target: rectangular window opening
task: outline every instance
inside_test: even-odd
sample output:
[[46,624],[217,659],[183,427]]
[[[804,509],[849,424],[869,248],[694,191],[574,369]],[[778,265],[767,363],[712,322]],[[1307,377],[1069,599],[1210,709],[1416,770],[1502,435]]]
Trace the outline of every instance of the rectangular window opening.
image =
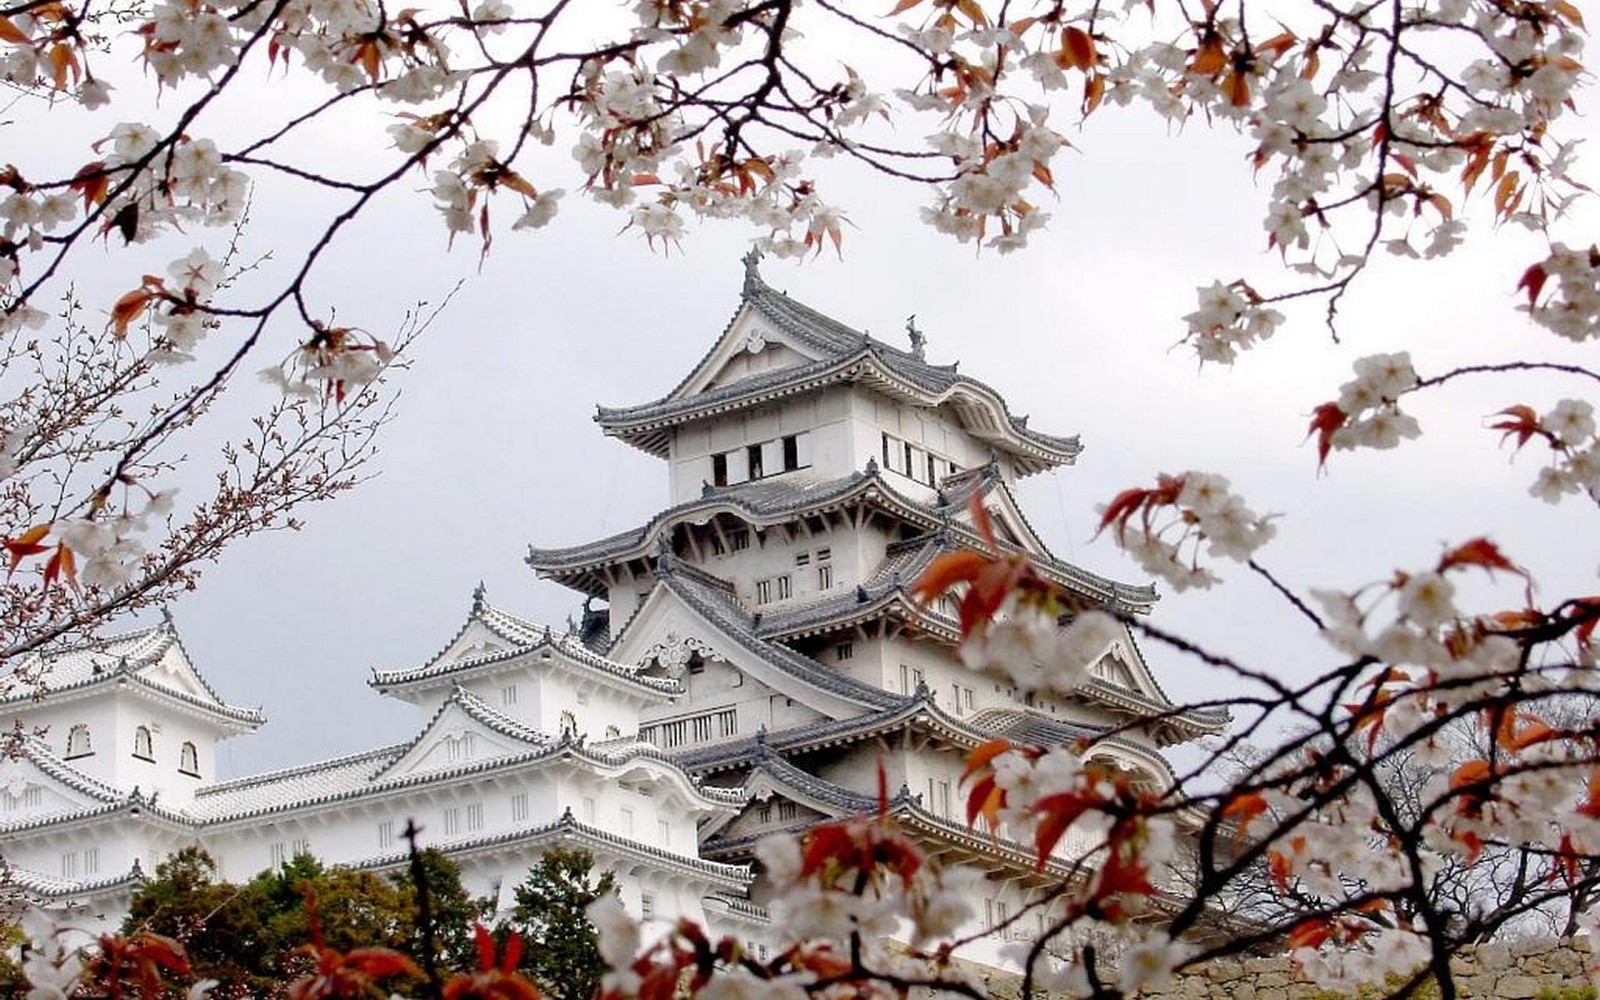
[[728,486],[728,467],[727,456],[724,452],[712,455],[712,485],[719,487]]
[[782,458],[784,471],[791,471],[800,468],[798,442],[796,436],[790,435],[782,438]]

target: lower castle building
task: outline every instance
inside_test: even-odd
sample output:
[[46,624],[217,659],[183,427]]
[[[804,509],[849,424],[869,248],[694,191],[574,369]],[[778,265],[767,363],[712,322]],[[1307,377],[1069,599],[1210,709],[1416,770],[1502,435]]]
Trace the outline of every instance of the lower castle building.
[[[976,920],[998,928],[1067,870],[1037,863],[1026,844],[966,826],[959,780],[967,751],[997,736],[1035,745],[1087,741],[1088,754],[1158,788],[1173,781],[1162,749],[1225,727],[1224,714],[1175,710],[1127,631],[1108,645],[1087,682],[1067,697],[1028,691],[961,665],[954,608],[915,603],[909,588],[937,554],[983,543],[970,514],[981,503],[1002,546],[1028,555],[1043,574],[1080,603],[1146,615],[1157,599],[1151,588],[1114,582],[1053,557],[1012,494],[1018,478],[1074,462],[1080,442],[1031,430],[988,385],[926,360],[919,332],[905,351],[864,335],[768,287],[750,257],[737,312],[704,358],[662,399],[598,412],[602,431],[667,462],[670,505],[636,529],[578,546],[531,549],[526,560],[538,574],[583,595],[583,623],[557,632],[488,603],[480,587],[456,635],[418,667],[373,672],[373,690],[417,706],[417,732],[407,741],[361,753],[225,782],[214,775],[217,742],[261,728],[261,714],[225,703],[187,656],[172,621],[83,648],[46,654],[24,668],[47,677],[48,694],[0,701],[23,731],[18,753],[0,764],[0,853],[11,885],[41,905],[117,922],[143,875],[176,849],[196,843],[218,860],[223,877],[240,881],[306,851],[329,863],[393,870],[406,861],[406,824],[458,861],[467,889],[511,907],[513,890],[542,851],[555,843],[583,848],[619,877],[626,906],[646,918],[695,917],[717,932],[771,939],[753,847],[763,837],[877,809],[880,769],[894,790],[888,808],[940,863],[981,868],[986,889]],[[968,957],[991,963],[1011,926],[982,941]],[[1056,850],[1074,858],[1085,846],[1067,838]]]

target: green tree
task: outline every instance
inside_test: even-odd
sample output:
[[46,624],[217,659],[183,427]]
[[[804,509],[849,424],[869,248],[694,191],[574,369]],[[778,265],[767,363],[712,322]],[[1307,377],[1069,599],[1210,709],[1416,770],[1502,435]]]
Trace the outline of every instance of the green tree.
[[544,992],[557,1000],[590,1000],[605,969],[598,948],[597,932],[584,913],[591,902],[618,891],[615,874],[609,871],[595,874],[593,855],[581,849],[555,848],[547,851],[531,869],[527,879],[515,889],[516,904],[511,917],[512,929],[525,936],[530,946],[524,950],[520,969],[535,979]]
[[145,883],[133,897],[122,931],[150,930],[181,941],[189,955],[197,977],[218,980],[217,997],[232,997],[267,992],[262,987],[271,987],[263,960],[275,948],[265,924],[266,915],[250,889],[219,879],[216,861],[200,847],[186,847],[157,865],[154,877]]
[[[473,898],[462,885],[460,867],[435,847],[420,851],[434,929],[435,959],[440,970],[467,971],[475,967],[476,959],[472,930],[474,925],[493,910],[492,900]],[[389,878],[400,895],[403,909],[410,917],[400,948],[421,964],[423,960],[423,933],[418,919],[417,891],[408,868],[390,874]]]
[[[308,896],[315,897],[317,917],[325,945],[341,951],[370,946],[392,947],[421,962],[421,932],[417,918],[416,891],[406,872],[383,875],[341,866],[329,867],[310,854],[299,854],[279,868],[263,871],[241,886],[219,878],[215,861],[199,847],[188,847],[159,864],[154,877],[134,895],[123,931],[150,930],[178,939],[188,950],[196,978],[217,979],[216,997],[274,997],[307,968],[304,948],[312,939]],[[439,852],[429,850],[423,855],[436,929],[436,957],[442,971],[462,970],[472,965],[471,926],[482,911],[482,902],[473,900],[461,884],[459,867]]]

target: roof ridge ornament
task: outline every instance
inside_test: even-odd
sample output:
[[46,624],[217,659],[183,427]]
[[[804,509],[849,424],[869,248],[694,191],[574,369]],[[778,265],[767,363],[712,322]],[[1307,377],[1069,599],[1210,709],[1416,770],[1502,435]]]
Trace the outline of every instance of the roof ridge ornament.
[[744,269],[744,276],[741,297],[748,298],[760,291],[764,284],[759,272],[759,265],[763,255],[758,247],[752,245],[749,250],[741,259]]
[[916,325],[916,314],[912,314],[907,318],[905,326],[911,345],[911,353],[919,360],[926,360],[926,348],[927,338]]
[[475,615],[481,614],[484,610],[486,603],[486,587],[484,582],[480,579],[473,592],[471,613]]

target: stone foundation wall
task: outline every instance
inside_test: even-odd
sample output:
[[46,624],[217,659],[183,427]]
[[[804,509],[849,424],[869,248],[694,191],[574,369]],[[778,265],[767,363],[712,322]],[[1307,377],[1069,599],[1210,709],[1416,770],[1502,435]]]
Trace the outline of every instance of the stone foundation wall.
[[[1587,969],[1596,958],[1587,939],[1544,939],[1505,944],[1492,943],[1464,949],[1451,963],[1458,994],[1469,1000],[1594,1000],[1596,995]],[[1145,994],[1146,1000],[1328,1000],[1340,996],[1302,981],[1292,961],[1284,958],[1223,959],[1179,975],[1165,989]],[[1423,988],[1418,997],[1437,997],[1437,990]],[[1382,989],[1369,991],[1373,997],[1387,995]]]

